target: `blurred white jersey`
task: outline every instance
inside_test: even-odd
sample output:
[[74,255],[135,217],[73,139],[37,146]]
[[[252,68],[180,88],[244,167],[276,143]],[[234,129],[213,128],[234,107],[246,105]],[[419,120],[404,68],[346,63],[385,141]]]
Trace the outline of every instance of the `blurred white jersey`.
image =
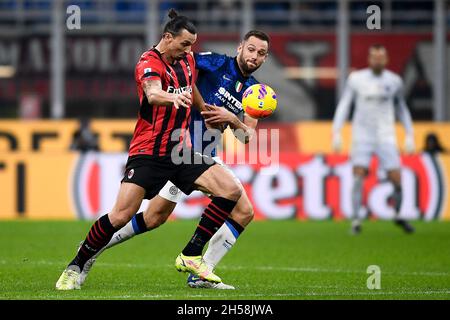
[[404,126],[407,133],[412,133],[412,121],[403,96],[403,83],[401,78],[396,74],[388,70],[384,70],[381,74],[376,75],[371,69],[368,68],[353,72],[349,75],[343,95],[340,100],[335,113],[333,124],[333,132],[339,132],[348,117],[352,101],[356,102],[352,122],[352,138],[353,146],[357,145],[361,143],[366,144],[380,145],[390,144],[396,146],[395,121],[395,115],[397,115]]

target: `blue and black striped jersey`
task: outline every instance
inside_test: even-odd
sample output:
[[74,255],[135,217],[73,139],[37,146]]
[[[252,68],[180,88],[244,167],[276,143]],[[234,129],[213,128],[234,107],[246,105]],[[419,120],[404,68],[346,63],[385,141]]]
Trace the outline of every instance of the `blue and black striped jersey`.
[[[205,102],[209,104],[225,107],[228,110],[238,116],[241,120],[243,119],[242,96],[246,89],[250,86],[259,82],[253,76],[247,77],[243,76],[238,66],[236,58],[209,52],[204,52],[200,53],[194,53],[197,68],[199,72],[196,84]],[[205,148],[213,142],[203,139],[206,128],[202,115],[196,109],[192,109],[191,114],[190,131],[192,143],[194,150],[210,156],[215,156],[216,152],[215,148],[210,152],[211,148]],[[219,141],[214,142],[219,144]]]

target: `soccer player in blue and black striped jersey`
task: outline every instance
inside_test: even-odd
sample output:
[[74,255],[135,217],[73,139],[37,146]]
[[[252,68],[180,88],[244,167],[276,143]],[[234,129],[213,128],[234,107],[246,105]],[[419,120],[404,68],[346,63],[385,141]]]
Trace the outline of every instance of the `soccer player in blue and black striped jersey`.
[[[194,97],[202,111],[191,109],[190,131],[192,144],[195,151],[211,157],[233,174],[234,178],[240,183],[237,178],[217,155],[214,145],[219,142],[204,138],[208,128],[220,128],[222,132],[226,125],[241,133],[235,137],[247,144],[252,137],[258,121],[244,114],[241,102],[244,91],[250,86],[259,82],[252,75],[265,61],[268,55],[270,41],[268,35],[258,30],[253,30],[246,34],[237,49],[238,54],[234,57],[208,52],[194,53],[198,78],[196,84],[202,97]],[[226,216],[220,209],[212,206],[205,210],[195,231],[182,253],[186,256],[197,256],[202,254],[205,245],[209,240],[209,245],[203,257],[204,262],[212,271],[225,255],[233,246],[240,235],[253,218],[253,206],[244,191],[230,215]],[[86,263],[81,273],[81,285],[85,280],[87,275],[95,260],[104,250],[129,239],[135,235],[150,231],[165,222],[181,198],[183,194],[170,180],[151,201],[146,211],[137,213],[130,222],[115,234],[107,245],[95,256]],[[233,289],[235,288],[222,282],[214,283],[190,274],[188,278],[188,286],[198,288]],[[176,260],[176,267],[181,271],[183,261]],[[212,135],[217,140],[222,135]]]

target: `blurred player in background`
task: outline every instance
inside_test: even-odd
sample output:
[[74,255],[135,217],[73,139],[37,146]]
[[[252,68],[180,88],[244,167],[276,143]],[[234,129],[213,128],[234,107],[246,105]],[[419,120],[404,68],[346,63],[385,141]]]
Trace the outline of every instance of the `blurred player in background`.
[[[241,105],[242,95],[249,86],[258,83],[252,75],[264,62],[267,57],[269,48],[269,36],[263,32],[253,29],[246,34],[237,49],[238,55],[234,57],[208,52],[194,53],[198,75],[197,86],[202,96],[193,98],[199,100],[203,99],[209,104],[199,109],[210,110],[202,112],[192,109],[191,116],[190,132],[194,150],[211,157],[229,171],[237,183],[241,184],[238,179],[216,154],[216,149],[211,147],[211,143],[219,142],[221,135],[215,135],[213,141],[204,139],[207,127],[218,128],[228,125],[233,129],[242,129],[235,132],[236,136],[241,142],[248,143],[253,134],[258,122],[244,113]],[[208,210],[204,213],[211,221],[213,227],[217,229],[210,241],[203,258],[207,266],[213,271],[216,266],[233,246],[239,236],[253,219],[253,207],[244,190],[241,196],[229,217],[225,219],[218,210]],[[106,249],[129,239],[135,235],[154,229],[164,223],[182,198],[182,193],[170,180],[156,197],[152,199],[146,211],[138,213],[133,217],[132,221],[116,233],[108,244],[95,256],[86,263],[80,281],[84,282],[96,258]],[[217,283],[202,279],[190,273],[188,280],[188,286],[196,288],[234,289],[234,287],[221,282]],[[195,254],[201,254],[203,246],[198,246]],[[195,241],[195,237],[202,237],[202,234],[196,234],[191,241]],[[213,105],[219,105],[224,107],[217,107]]]
[[[195,96],[199,96],[195,84],[195,62],[190,52],[197,37],[196,28],[190,20],[171,11],[168,16],[172,19],[165,25],[162,37],[158,45],[142,54],[135,70],[135,76],[140,102],[139,116],[131,143],[124,177],[122,180],[116,202],[110,213],[102,216],[92,226],[74,258],[63,272],[56,284],[57,290],[67,290],[80,289],[80,278],[86,262],[98,253],[103,247],[109,243],[114,234],[132,220],[141,205],[143,199],[152,199],[159,192],[169,179],[186,194],[190,194],[193,190],[200,190],[212,194],[211,200],[206,209],[195,233],[194,237],[202,232],[202,236],[190,241],[176,260],[180,270],[190,272],[201,278],[214,282],[222,281],[206,266],[197,247],[204,245],[212,236],[214,227],[207,217],[209,211],[219,212],[223,219],[218,227],[224,222],[235,206],[241,195],[241,187],[224,167],[216,164],[212,159],[195,153],[190,147],[188,130],[192,100],[191,91]],[[181,154],[183,162],[176,163]]]
[[352,192],[352,233],[357,234],[361,232],[361,221],[358,214],[362,204],[363,182],[368,173],[369,165],[373,154],[377,154],[381,168],[387,171],[388,178],[394,185],[393,199],[395,210],[395,223],[408,233],[412,233],[414,229],[409,223],[399,217],[402,198],[401,182],[400,159],[397,147],[395,128],[395,114],[400,119],[406,131],[405,148],[408,153],[414,152],[414,140],[411,116],[404,99],[403,92],[403,81],[397,74],[385,69],[388,59],[387,49],[380,45],[373,45],[369,48],[368,61],[368,68],[353,72],[349,75],[344,92],[340,100],[335,113],[333,123],[333,149],[338,152],[341,148],[342,142],[340,131],[349,114],[352,101],[356,104],[352,122],[352,141],[351,156],[353,167],[353,174],[354,178]]
[[74,133],[70,149],[82,152],[95,151],[100,151],[97,135],[93,132],[91,127],[89,118],[81,118],[79,122],[80,123],[79,128]]

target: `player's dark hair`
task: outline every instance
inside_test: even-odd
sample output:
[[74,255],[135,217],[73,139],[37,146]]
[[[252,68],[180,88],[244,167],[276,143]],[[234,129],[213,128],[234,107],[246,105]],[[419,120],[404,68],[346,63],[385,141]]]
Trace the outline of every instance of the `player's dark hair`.
[[195,26],[193,22],[188,18],[186,16],[180,15],[173,9],[170,9],[168,15],[171,20],[167,22],[163,30],[163,33],[169,33],[173,35],[173,36],[177,36],[181,33],[183,29],[185,29],[192,34],[197,34],[197,31]]
[[386,50],[386,48],[381,44],[375,43],[377,44],[373,44],[369,47],[369,51],[373,49],[376,50]]
[[258,30],[251,30],[245,34],[243,40],[245,41],[249,39],[249,38],[253,36],[259,39],[267,42],[270,47],[270,39],[269,35],[262,31]]

